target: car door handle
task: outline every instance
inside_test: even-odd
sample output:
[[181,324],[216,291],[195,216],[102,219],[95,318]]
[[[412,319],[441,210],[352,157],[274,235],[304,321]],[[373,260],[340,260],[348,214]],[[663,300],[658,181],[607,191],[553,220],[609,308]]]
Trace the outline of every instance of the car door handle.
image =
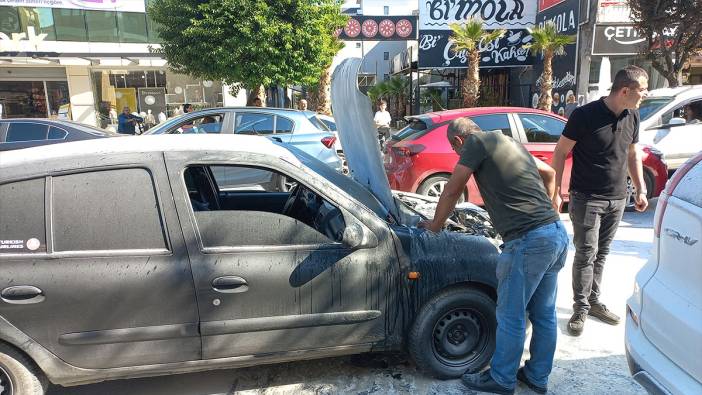
[[215,278],[212,282],[212,288],[216,291],[222,293],[240,293],[248,291],[248,284],[246,280],[241,277],[237,276],[222,276]]
[[24,285],[22,286],[13,286],[3,289],[0,293],[0,297],[4,302],[12,304],[29,304],[42,302],[45,298],[42,290],[33,286]]
[[548,159],[547,156],[543,155],[534,155],[536,158],[540,160],[545,162],[549,160]]

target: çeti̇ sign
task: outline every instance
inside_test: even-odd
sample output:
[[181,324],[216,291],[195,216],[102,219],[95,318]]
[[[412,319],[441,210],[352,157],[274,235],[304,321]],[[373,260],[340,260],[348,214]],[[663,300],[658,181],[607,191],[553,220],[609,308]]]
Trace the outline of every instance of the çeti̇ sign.
[[417,17],[412,15],[404,16],[359,16],[350,17],[345,27],[337,30],[335,34],[339,39],[349,41],[399,41],[416,40],[417,34]]
[[0,0],[0,6],[23,7],[32,7],[74,9],[104,11],[137,12],[142,13],[146,13],[144,0]]
[[467,18],[477,18],[482,20],[485,29],[507,29],[506,35],[492,42],[481,42],[479,46],[481,54],[480,67],[505,67],[530,65],[532,61],[529,51],[522,47],[531,41],[531,36],[526,29],[534,25],[536,16],[536,10],[531,0],[420,0],[419,13],[419,43],[418,64],[419,68],[467,68],[467,56],[464,51],[455,52],[454,43],[451,39],[450,23],[464,24]]
[[[608,25],[599,24],[594,27],[592,55],[635,55],[645,51],[648,47],[648,43],[645,36],[641,36],[634,26],[630,24],[614,24]],[[664,31],[664,42],[674,39],[677,27],[672,27]]]

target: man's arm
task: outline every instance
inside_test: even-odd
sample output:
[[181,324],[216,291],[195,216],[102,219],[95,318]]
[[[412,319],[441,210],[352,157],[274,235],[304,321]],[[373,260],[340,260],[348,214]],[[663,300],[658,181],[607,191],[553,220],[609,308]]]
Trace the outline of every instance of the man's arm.
[[466,184],[473,172],[472,169],[461,164],[457,164],[439,199],[432,221],[421,221],[418,226],[425,228],[433,232],[439,232],[455,207],[457,201],[464,192]]
[[635,209],[640,212],[645,211],[648,205],[646,194],[647,193],[643,177],[642,162],[641,155],[636,144],[631,144],[629,145],[627,162],[629,175],[633,183],[636,190],[635,203]]
[[534,157],[535,162],[540,176],[541,177],[548,196],[552,198],[554,195],[555,191],[556,175],[556,171],[547,164],[539,159]]
[[555,172],[555,184],[553,193],[550,195],[554,209],[560,212],[560,207],[562,203],[562,194],[561,187],[565,161],[568,155],[576,144],[576,141],[562,135],[561,135],[554,150],[551,166]]

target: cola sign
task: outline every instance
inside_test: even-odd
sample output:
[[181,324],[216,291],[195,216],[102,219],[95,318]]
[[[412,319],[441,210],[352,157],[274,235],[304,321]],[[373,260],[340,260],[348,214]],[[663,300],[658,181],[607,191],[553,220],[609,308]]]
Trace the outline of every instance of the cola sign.
[[416,40],[417,32],[416,26],[417,22],[417,17],[412,15],[406,16],[359,16],[352,16],[343,28],[338,29],[335,33],[341,40],[352,41],[397,41]]

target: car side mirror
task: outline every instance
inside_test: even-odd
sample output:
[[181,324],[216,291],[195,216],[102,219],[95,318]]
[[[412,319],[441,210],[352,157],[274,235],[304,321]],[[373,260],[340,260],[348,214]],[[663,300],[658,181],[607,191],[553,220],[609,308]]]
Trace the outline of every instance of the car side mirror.
[[676,118],[671,118],[668,124],[668,125],[673,126],[683,125],[686,124],[686,120],[684,118],[678,117],[674,117]]
[[352,249],[356,249],[364,247],[369,248],[375,247],[378,244],[376,236],[371,232],[364,229],[361,225],[354,223],[346,227],[343,234],[343,244]]

